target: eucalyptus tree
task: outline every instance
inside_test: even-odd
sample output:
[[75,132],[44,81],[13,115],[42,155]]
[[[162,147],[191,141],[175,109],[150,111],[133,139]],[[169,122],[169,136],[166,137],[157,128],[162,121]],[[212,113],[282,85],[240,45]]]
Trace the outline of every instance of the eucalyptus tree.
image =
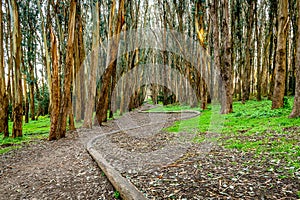
[[298,32],[298,26],[299,10],[297,6],[299,1],[297,0],[293,0],[289,1],[289,9],[290,27],[289,36],[290,34],[289,41],[289,57],[288,55],[289,60],[288,61],[289,65],[287,73],[287,81],[286,79],[287,85],[287,91],[286,91],[288,95],[295,95],[296,73],[295,75],[296,67],[296,59]]
[[[230,113],[233,111],[232,102],[233,101],[231,92],[233,87],[232,82],[232,76],[231,55],[232,47],[231,34],[229,28],[230,28],[229,13],[229,5],[227,0],[222,1],[220,2],[215,0],[211,0],[210,12],[212,16],[213,25],[214,61],[214,66],[220,70],[221,88],[220,87],[221,106],[221,113],[224,114]],[[220,21],[220,13],[224,17]]]
[[272,109],[275,109],[283,107],[285,90],[286,84],[285,86],[286,74],[286,44],[289,26],[288,25],[289,18],[288,17],[288,1],[279,1],[278,8],[278,19],[279,25],[278,23],[277,44],[275,61],[276,63],[275,76],[275,80],[274,91],[272,101]]
[[246,47],[245,45],[246,51],[246,55],[245,61],[246,63],[244,67],[243,76],[242,89],[243,87],[242,99],[244,103],[247,99],[248,101],[250,96],[251,69],[253,64],[252,60],[253,56],[252,49],[252,41],[254,18],[254,9],[257,2],[254,0],[250,1],[245,1],[250,3],[247,3],[247,5],[248,9],[246,17],[247,23],[246,44]]
[[[93,23],[92,32],[92,40],[91,59],[91,64],[89,69],[90,71],[87,94],[87,100],[85,104],[85,108],[84,119],[83,127],[88,128],[92,128],[92,121],[95,102],[96,82],[96,74],[98,63],[98,50],[100,38],[99,34],[100,32],[100,23],[99,19],[100,3],[99,1],[93,1],[92,6],[91,4],[92,14],[92,25]],[[80,103],[76,100],[76,104]],[[76,86],[79,87],[79,85]]]
[[22,10],[22,18],[27,20],[22,20],[22,33],[24,37],[23,44],[24,44],[23,49],[24,64],[23,68],[26,75],[26,81],[29,87],[29,97],[30,101],[29,105],[30,109],[31,120],[35,120],[35,91],[35,84],[37,80],[34,73],[35,73],[35,65],[37,57],[37,44],[36,40],[38,39],[37,35],[38,27],[38,14],[36,11],[39,9],[33,1],[28,1],[22,5],[23,9]]
[[[206,8],[205,10],[206,5],[206,3],[205,1],[201,1],[195,0],[195,10],[194,15],[195,31],[197,35],[198,40],[201,46],[204,50],[207,50],[207,31],[205,28],[205,27],[207,24],[204,23],[208,23],[206,17],[205,19]],[[203,77],[200,76],[203,71],[202,72],[195,75],[202,78],[200,84],[199,82],[197,83],[201,85],[201,92],[200,90],[201,95],[201,99],[202,103],[201,102],[201,107],[203,110],[207,109],[208,99],[208,89],[207,84]],[[201,69],[204,70],[204,67]]]
[[[73,56],[74,51],[73,42],[74,44],[75,26],[77,0],[71,0],[70,5],[69,17],[68,28],[68,38],[67,43],[66,58],[64,70],[64,77],[63,88],[60,107],[58,125],[57,130],[57,134],[58,138],[66,137],[65,136],[67,130],[66,125],[67,127],[67,117],[72,114],[72,110],[71,91],[71,87],[73,72],[74,54]],[[69,129],[75,129],[74,125],[69,127],[71,128]],[[74,119],[71,118],[70,121],[72,122]]]
[[84,62],[86,54],[84,40],[84,24],[82,14],[83,9],[81,8],[82,4],[79,0],[76,13],[76,26],[75,30],[74,47],[74,76],[75,80],[73,80],[73,94],[75,94],[76,107],[74,113],[75,111],[75,117],[77,122],[78,122],[84,118],[84,108],[85,110],[84,100],[86,96],[86,93],[83,88],[84,88],[84,71],[85,69]]
[[51,108],[51,123],[50,127],[49,140],[55,140],[60,137],[57,133],[58,122],[59,118],[60,100],[61,99],[60,94],[60,87],[58,87],[59,83],[59,79],[58,54],[58,44],[57,39],[52,28],[50,28],[50,34],[52,51],[52,71],[51,78],[52,82],[50,83],[51,85],[51,94],[52,92],[51,99],[51,103],[52,101]]
[[3,14],[2,7],[2,0],[0,0],[0,133],[3,133],[4,137],[8,137],[9,136],[8,123],[8,112],[9,100],[7,91],[6,87],[6,83],[5,81],[6,79],[5,74],[4,55],[4,45],[3,47],[4,36],[3,38],[4,28]]
[[[42,9],[41,2],[38,0],[36,0],[37,5],[39,14],[40,16],[40,21],[41,29],[40,27],[42,37],[43,39],[43,43],[44,63],[46,67],[47,81],[48,85],[49,97],[50,95],[49,102],[49,107],[51,107],[52,93],[51,94],[52,88],[51,90],[52,85],[51,76],[51,63],[49,54],[48,41],[46,31],[44,16]],[[48,11],[48,15],[49,17],[50,7],[50,1],[48,1],[48,5],[47,9]]]
[[256,98],[258,101],[262,100],[262,96],[266,96],[267,90],[266,85],[264,80],[267,79],[267,68],[268,48],[270,44],[270,38],[269,29],[267,21],[260,23],[266,16],[266,1],[262,1],[259,5],[259,8],[256,4],[255,13],[255,29],[256,47],[257,47],[256,51],[257,75],[257,88],[256,86],[257,91]]
[[16,0],[11,0],[10,2],[11,10],[12,8],[11,16],[13,28],[12,39],[12,43],[13,50],[12,55],[14,59],[13,58],[14,80],[14,89],[13,87],[14,95],[14,99],[15,99],[13,107],[13,124],[12,137],[22,137],[23,112],[23,105],[22,107],[23,99],[22,77],[21,72],[22,52],[21,45],[22,41],[22,37],[20,25],[19,10],[18,6],[19,6]]
[[298,15],[297,24],[298,28],[297,32],[298,38],[297,36],[296,51],[296,59],[295,63],[296,69],[296,79],[295,96],[293,109],[289,117],[291,118],[300,117],[300,27],[300,16],[299,18],[300,12],[300,1],[297,1],[297,7]]
[[118,2],[119,6],[118,10],[117,19],[116,17],[117,22],[114,27],[113,23],[115,6],[116,6],[116,0],[113,0],[111,9],[108,34],[109,35],[108,40],[109,41],[107,52],[107,66],[102,78],[102,86],[100,92],[99,98],[97,100],[96,112],[95,123],[100,125],[107,120],[107,113],[109,105],[109,92],[111,84],[111,78],[116,69],[117,60],[118,52],[118,47],[120,39],[119,35],[125,23],[125,12],[126,14],[125,0],[121,0]]

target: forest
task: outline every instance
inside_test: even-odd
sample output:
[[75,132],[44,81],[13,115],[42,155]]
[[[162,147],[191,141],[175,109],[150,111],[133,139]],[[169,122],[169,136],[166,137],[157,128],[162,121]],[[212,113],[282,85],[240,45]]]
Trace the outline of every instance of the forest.
[[[211,1],[136,1],[94,1],[90,2],[82,1],[9,1],[1,2],[1,90],[0,95],[1,111],[0,130],[5,137],[9,136],[8,119],[13,121],[12,137],[22,136],[23,115],[25,118],[24,123],[28,123],[29,118],[35,121],[39,116],[51,114],[50,140],[65,136],[68,117],[70,130],[75,129],[74,121],[84,120],[83,126],[91,128],[93,107],[95,103],[96,118],[99,124],[107,120],[107,112],[111,116],[119,109],[122,115],[125,106],[132,110],[143,102],[147,89],[151,89],[152,100],[157,103],[157,97],[161,94],[163,103],[180,101],[196,106],[201,102],[201,108],[205,109],[215,93],[212,88],[221,87],[222,113],[231,113],[234,109],[232,105],[233,99],[244,102],[255,97],[259,102],[263,97],[272,100],[272,110],[284,107],[284,96],[295,95],[294,109],[289,117],[300,117],[299,100],[299,57],[298,5],[297,1],[225,1],[219,2]],[[127,91],[131,97],[130,102],[125,102],[122,98],[112,106],[113,92],[120,78],[139,64],[170,65],[170,69],[162,69],[164,84],[149,84],[133,91]],[[157,36],[162,44],[162,51],[153,48],[129,50],[138,44],[132,44],[138,35],[132,38],[133,30],[139,35],[152,30],[159,27]],[[186,44],[172,48],[188,48],[183,45],[203,50],[196,66],[186,60],[187,55],[180,56],[174,52],[167,52],[168,40],[176,40]],[[214,73],[221,82],[220,86],[212,85],[209,78]],[[146,71],[140,67],[141,76],[156,76],[157,71]],[[182,88],[181,93],[168,89],[168,82]],[[171,70],[181,73],[186,78],[172,77]],[[120,55],[117,48],[121,46],[127,49],[124,55]],[[196,99],[188,101],[189,92],[196,94]],[[181,49],[191,54],[198,49]],[[174,36],[175,31],[183,35],[184,39]],[[116,95],[124,94],[124,86]],[[84,73],[91,82],[84,81]],[[199,63],[206,66],[198,70]],[[76,101],[76,106],[71,107],[72,101]],[[124,34],[122,39],[120,34],[127,31],[128,35]],[[89,89],[84,89],[83,85],[89,85]],[[126,45],[119,44],[121,39]],[[81,102],[87,102],[88,108]],[[191,89],[183,85],[190,85]],[[204,56],[210,56],[210,60]],[[97,74],[94,78],[91,74]],[[84,72],[87,67],[88,73]]]
[[[119,119],[126,119],[127,114],[148,106],[162,112],[161,107],[177,120],[175,110],[190,110],[201,113],[199,117],[172,126],[162,119],[170,132],[198,130],[193,134],[201,134],[195,137],[197,141],[204,141],[202,133],[208,134],[221,128],[225,135],[231,133],[251,134],[255,130],[262,134],[278,128],[293,132],[291,148],[293,152],[292,161],[283,166],[292,166],[296,177],[292,191],[293,195],[300,196],[299,179],[299,144],[300,88],[300,0],[294,0],[121,0],[0,0],[0,135],[3,148],[21,140],[27,140],[27,136],[43,132],[42,138],[48,141],[58,141],[79,130],[93,130],[97,127],[103,127],[104,131],[115,120],[120,124]],[[226,138],[226,145],[241,150],[246,150],[236,144],[241,141],[234,137],[230,139]],[[112,141],[123,142],[121,135],[112,137]],[[236,118],[241,121],[230,125],[228,120]],[[118,198],[119,187],[115,186],[114,198]],[[253,118],[257,119],[259,129],[255,127]],[[120,128],[126,132],[127,126]],[[285,160],[291,159],[283,156]]]

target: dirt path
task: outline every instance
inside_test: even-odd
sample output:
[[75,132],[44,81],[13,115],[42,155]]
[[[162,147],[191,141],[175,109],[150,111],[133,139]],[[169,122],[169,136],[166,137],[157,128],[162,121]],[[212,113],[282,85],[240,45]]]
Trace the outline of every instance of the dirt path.
[[[97,150],[106,155],[106,159],[129,180],[133,183],[150,199],[297,199],[297,193],[300,189],[300,172],[296,172],[293,177],[289,175],[284,163],[274,163],[264,155],[255,158],[254,154],[225,149],[213,143],[207,142],[197,144],[190,142],[193,136],[185,133],[177,134],[171,134],[163,131],[163,127],[169,126],[181,114],[165,114],[151,113],[147,114],[136,112],[126,113],[122,118],[110,122],[105,126],[95,128],[91,130],[83,129],[74,134],[68,134],[67,138],[55,142],[41,141],[25,146],[21,149],[0,156],[0,199],[110,199],[114,199],[114,189],[93,160],[87,153],[84,145],[93,137],[116,130],[124,130],[130,127],[140,127],[130,131],[124,131],[104,137],[95,144]],[[164,123],[154,124],[159,121]],[[153,125],[146,126],[149,122]]]
[[37,141],[17,150],[4,154],[0,156],[0,199],[6,200],[17,199],[47,199],[51,200],[55,199],[59,199],[63,200],[68,199],[114,199],[114,190],[112,186],[86,151],[84,146],[85,142],[90,136],[83,133],[79,136],[76,132],[75,134],[68,134],[66,138],[54,142],[42,141]]

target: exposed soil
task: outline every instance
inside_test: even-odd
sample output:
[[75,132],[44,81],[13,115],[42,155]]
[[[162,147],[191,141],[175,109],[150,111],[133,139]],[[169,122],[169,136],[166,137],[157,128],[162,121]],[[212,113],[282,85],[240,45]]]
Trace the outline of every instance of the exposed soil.
[[164,131],[160,131],[159,133],[154,135],[150,137],[145,140],[145,138],[136,137],[127,135],[125,132],[115,133],[117,134],[112,135],[110,139],[114,143],[118,143],[119,147],[131,152],[136,151],[143,153],[152,152],[150,151],[155,151],[164,147],[168,141],[170,141],[174,139],[174,134],[167,133]]
[[63,200],[68,199],[114,199],[114,190],[112,186],[85,149],[83,141],[84,135],[78,136],[77,133],[69,133],[66,138],[52,142],[42,140],[38,140],[29,144],[25,145],[20,149],[16,150],[0,155],[0,199],[6,200],[17,199],[47,199],[51,200],[55,199],[59,199]]
[[[276,160],[272,160],[270,155],[256,156],[252,153],[226,149],[212,142],[206,142],[199,144],[192,143],[189,134],[172,134],[162,131],[164,127],[169,126],[178,115],[170,114],[162,116],[158,114],[146,114],[135,111],[117,120],[109,121],[105,126],[90,130],[82,129],[75,133],[69,133],[66,138],[54,142],[38,141],[23,146],[23,148],[0,155],[0,199],[114,199],[114,189],[93,160],[86,152],[85,145],[92,137],[115,130],[124,130],[130,127],[138,127],[131,131],[125,131],[105,136],[95,144],[97,150],[105,153],[108,161],[143,192],[150,199],[298,199],[297,194],[300,190],[300,172],[296,171],[292,176],[286,163]],[[159,121],[164,119],[162,127],[158,125],[144,126],[148,123]]]

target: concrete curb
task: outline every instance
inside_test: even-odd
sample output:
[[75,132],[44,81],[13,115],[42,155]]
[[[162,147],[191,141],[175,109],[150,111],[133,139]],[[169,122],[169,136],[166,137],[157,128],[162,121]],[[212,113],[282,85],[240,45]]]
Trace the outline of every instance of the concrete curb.
[[[98,139],[99,139],[106,136],[124,131],[126,131],[136,129],[142,127],[151,125],[160,124],[161,123],[153,123],[145,125],[136,127],[127,128],[129,129],[119,130],[100,135],[93,138],[87,143],[87,148],[86,148],[88,152],[97,163],[98,165],[105,174],[111,183],[118,192],[119,192],[122,199],[127,200],[147,200],[147,199],[144,194],[135,187],[129,180],[125,178],[106,161],[101,153],[97,151],[94,147],[94,145]],[[167,112],[151,112],[154,113],[169,113],[167,114],[176,113],[194,113],[194,115],[185,117],[180,119],[181,120],[192,118],[197,116],[201,113],[197,111],[169,111]],[[138,112],[145,113],[149,113],[146,111],[140,111]]]

